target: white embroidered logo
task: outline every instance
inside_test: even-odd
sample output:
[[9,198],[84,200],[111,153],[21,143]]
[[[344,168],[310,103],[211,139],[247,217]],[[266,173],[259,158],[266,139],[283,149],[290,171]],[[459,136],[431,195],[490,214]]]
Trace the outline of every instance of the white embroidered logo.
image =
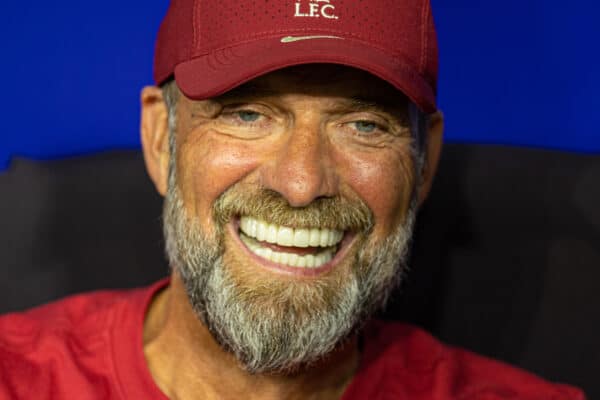
[[294,17],[308,17],[317,18],[322,17],[328,19],[338,19],[338,15],[335,15],[335,6],[329,3],[332,0],[309,0],[308,2],[300,0],[297,0],[295,6],[295,12]]
[[321,39],[344,39],[344,38],[336,36],[324,35],[314,35],[310,36],[288,36],[284,37],[281,39],[281,43],[289,43],[306,40]]

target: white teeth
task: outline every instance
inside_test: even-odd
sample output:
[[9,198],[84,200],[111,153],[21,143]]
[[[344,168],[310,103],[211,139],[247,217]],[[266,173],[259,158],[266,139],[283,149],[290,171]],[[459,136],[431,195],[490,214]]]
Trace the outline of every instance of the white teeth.
[[285,253],[273,252],[272,251],[271,261],[275,262],[276,263],[280,263],[281,255]]
[[273,243],[277,242],[278,234],[278,230],[276,226],[274,225],[268,225],[267,230],[266,241],[270,243]]
[[325,247],[329,242],[331,238],[329,232],[325,231],[326,232],[321,232],[320,239],[320,246]]
[[318,247],[320,244],[320,230],[314,228],[310,230],[309,241],[309,245],[312,247]]
[[335,230],[314,228],[310,229],[296,229],[289,227],[271,224],[249,217],[242,217],[240,220],[240,228],[243,233],[250,237],[258,240],[283,246],[296,247],[330,247],[339,243],[342,239],[344,235],[342,231]]
[[250,220],[249,228],[249,232],[253,238],[254,237],[255,237],[257,233],[258,227],[257,221],[255,220]]
[[[252,252],[261,257],[276,263],[301,268],[317,268],[331,261],[336,250],[334,246],[341,242],[344,235],[343,231],[313,228],[309,229],[301,228],[295,229],[290,227],[274,225],[249,217],[242,217],[240,221],[241,239]],[[282,246],[303,248],[312,247],[324,247],[322,251],[315,254],[299,255],[295,253],[278,252],[266,247],[261,246],[260,242],[268,242]]]
[[280,264],[288,265],[288,263],[290,258],[288,253],[276,253],[279,254],[279,260],[276,262],[282,263]]
[[298,247],[302,247],[304,248],[309,247],[309,245],[310,231],[306,229],[295,229],[294,238],[294,245]]
[[331,248],[326,249],[317,254],[308,254],[303,256],[292,253],[276,252],[269,248],[261,246],[256,240],[249,237],[242,233],[240,237],[250,251],[262,258],[266,259],[275,263],[286,265],[293,267],[311,269],[320,267],[332,260],[335,250]]
[[[277,239],[269,243],[276,243],[282,246],[293,246],[294,244],[294,231],[292,228],[284,227],[280,227],[278,231],[278,234]],[[265,224],[262,222],[258,222],[259,226]]]
[[307,257],[300,256],[298,259],[297,263],[297,267],[301,268],[305,268],[307,265]]
[[256,238],[260,241],[265,241],[266,239],[267,229],[267,225],[265,224],[258,224],[257,227],[257,233]]

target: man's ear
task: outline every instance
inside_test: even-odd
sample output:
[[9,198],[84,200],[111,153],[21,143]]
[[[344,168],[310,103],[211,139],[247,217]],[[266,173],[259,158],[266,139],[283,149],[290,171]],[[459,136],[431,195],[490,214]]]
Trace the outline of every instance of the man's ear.
[[439,110],[435,113],[430,115],[429,121],[428,134],[426,145],[426,157],[421,174],[421,180],[419,188],[418,199],[419,206],[425,201],[430,191],[437,168],[440,157],[443,144],[444,121],[443,114]]
[[169,143],[168,112],[163,97],[162,91],[159,87],[149,86],[143,89],[141,93],[141,140],[143,153],[147,171],[157,190],[163,197],[166,193],[168,180],[169,156]]

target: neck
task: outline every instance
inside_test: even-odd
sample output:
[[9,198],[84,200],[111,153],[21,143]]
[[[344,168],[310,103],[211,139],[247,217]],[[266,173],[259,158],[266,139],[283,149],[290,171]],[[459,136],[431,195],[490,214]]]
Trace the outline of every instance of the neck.
[[250,374],[243,370],[233,355],[223,350],[205,326],[197,317],[189,303],[183,284],[177,274],[173,274],[171,285],[156,296],[149,308],[144,325],[144,352],[150,371],[160,389],[171,399],[224,399],[243,398],[248,400],[261,399],[339,399],[350,382],[357,367],[359,358],[357,340],[353,338],[318,362],[291,374]]

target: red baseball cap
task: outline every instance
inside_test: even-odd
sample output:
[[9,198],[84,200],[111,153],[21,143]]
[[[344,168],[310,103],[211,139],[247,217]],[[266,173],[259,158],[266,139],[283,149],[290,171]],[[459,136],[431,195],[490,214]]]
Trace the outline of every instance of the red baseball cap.
[[154,80],[160,85],[173,75],[181,91],[191,99],[204,99],[216,96],[263,74],[289,66],[312,63],[334,63],[362,69],[388,82],[408,96],[422,110],[429,113],[436,111],[436,91],[438,67],[437,39],[429,0],[171,0],[169,8],[158,33],[154,64]]

